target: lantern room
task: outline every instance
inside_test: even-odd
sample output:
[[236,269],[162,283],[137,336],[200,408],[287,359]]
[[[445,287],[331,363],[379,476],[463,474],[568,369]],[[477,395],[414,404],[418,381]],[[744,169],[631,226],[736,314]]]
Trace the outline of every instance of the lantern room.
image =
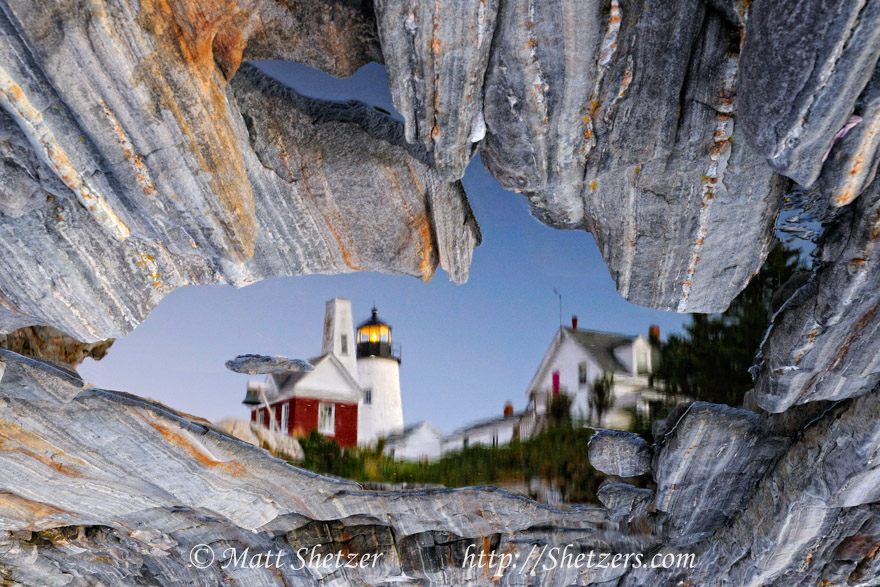
[[380,357],[393,359],[400,362],[400,346],[392,344],[392,336],[391,327],[380,319],[375,306],[372,310],[372,317],[358,326],[356,337],[358,358],[373,357]]

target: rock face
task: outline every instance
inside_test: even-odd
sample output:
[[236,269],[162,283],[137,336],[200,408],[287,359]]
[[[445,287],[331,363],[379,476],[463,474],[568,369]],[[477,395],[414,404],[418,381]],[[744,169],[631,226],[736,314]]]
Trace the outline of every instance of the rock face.
[[[439,263],[457,284],[465,280],[479,231],[457,179],[476,150],[501,184],[526,194],[537,217],[552,226],[587,229],[594,235],[622,295],[635,303],[677,311],[720,312],[746,284],[772,246],[774,220],[790,177],[806,185],[824,173],[821,187],[837,206],[854,201],[876,172],[877,57],[880,10],[874,0],[836,6],[801,0],[789,11],[766,0],[750,3],[711,1],[556,0],[540,7],[531,2],[425,3],[339,1],[292,3],[275,0],[234,0],[195,5],[185,0],[78,4],[64,0],[38,3],[4,0],[0,14],[0,153],[3,157],[0,238],[0,330],[45,323],[88,342],[124,333],[143,320],[161,298],[176,287],[198,283],[246,284],[269,276],[373,270],[430,278]],[[279,86],[243,59],[291,59],[344,76],[370,60],[386,61],[394,101],[406,120],[403,129],[368,106],[311,100]]]
[[[186,3],[127,5],[119,9],[100,3],[81,9],[65,3],[4,2],[0,11],[0,107],[0,139],[9,182],[2,187],[0,235],[0,330],[46,323],[88,342],[131,331],[167,293],[182,285],[219,282],[242,285],[274,275],[379,270],[430,279],[439,263],[456,283],[466,279],[472,249],[480,237],[460,184],[443,182],[404,141],[397,123],[366,106],[310,100],[275,86],[252,67],[235,75],[248,36],[284,32],[296,40],[283,52],[316,66],[307,56],[328,48],[339,60],[329,71],[343,75],[375,54],[364,50],[365,11],[342,6],[307,35],[298,35],[307,25],[289,28],[281,20],[284,3],[267,2],[270,28],[256,19],[257,2],[234,7],[217,2],[196,10]],[[69,75],[71,70],[92,72],[93,77]],[[290,23],[305,16],[288,9]],[[384,230],[374,230],[378,218]]]
[[786,441],[771,434],[761,426],[756,413],[698,401],[689,406],[662,438],[654,466],[654,473],[657,484],[655,503],[656,510],[669,513],[669,536],[673,545],[681,546],[707,537],[740,510],[750,497],[755,485],[785,448]]
[[[742,80],[742,124],[754,147],[761,156],[767,157],[773,168],[805,186],[813,184],[818,178],[834,135],[843,128],[854,111],[859,96],[870,80],[880,54],[880,3],[873,1],[829,3],[799,0],[790,3],[756,2],[749,15],[743,51]],[[868,120],[866,126],[876,125],[875,120]],[[838,203],[847,203],[849,199],[841,198]]]
[[94,343],[84,343],[76,340],[52,327],[40,326],[33,326],[19,329],[8,334],[0,334],[0,346],[21,355],[36,357],[76,366],[86,358],[90,358],[97,361],[103,359],[116,339],[110,339]]
[[821,400],[834,400],[861,395],[874,389],[880,381],[880,276],[877,270],[880,258],[880,181],[875,181],[859,199],[840,213],[832,225],[826,229],[817,259],[817,268],[811,278],[795,292],[775,316],[773,326],[760,351],[760,362],[754,371],[757,375],[755,399],[760,407],[772,412],[780,412],[794,405]]
[[[0,1],[0,333],[43,324],[88,344],[129,332],[175,287],[201,283],[243,285],[272,276],[372,270],[430,279],[440,265],[455,283],[465,282],[480,232],[458,179],[476,151],[502,185],[525,193],[537,218],[552,226],[592,232],[621,294],[634,303],[683,312],[722,311],[757,271],[774,241],[774,222],[792,179],[830,209],[814,269],[779,305],[755,367],[754,412],[699,403],[678,409],[658,430],[653,448],[628,436],[600,434],[589,451],[598,468],[621,475],[652,472],[657,491],[609,483],[599,493],[606,508],[553,509],[491,488],[381,493],[303,472],[202,422],[124,393],[87,389],[74,370],[0,349],[0,576],[2,582],[46,585],[82,582],[219,584],[224,582],[312,584],[465,583],[653,585],[762,585],[875,584],[880,571],[878,272],[880,104],[880,1],[599,0],[487,0],[476,3],[338,0]],[[296,59],[335,75],[348,75],[365,62],[385,60],[403,125],[361,103],[312,100],[275,83],[248,59]],[[231,547],[294,554],[294,545],[321,545],[322,552],[344,547],[383,556],[379,566],[351,570],[194,567],[190,549],[203,543],[219,558]],[[696,555],[693,569],[542,567],[532,550],[569,544],[579,550]],[[516,569],[466,566],[468,549],[521,555]],[[69,359],[98,351],[60,341],[45,347]],[[20,340],[44,341],[48,330],[35,330]]]
[[614,430],[601,430],[592,436],[589,445],[589,462],[595,468],[609,475],[625,477],[632,477],[644,474],[650,470],[652,457],[651,448],[644,439],[635,434]]
[[[46,363],[0,350],[3,363],[0,468],[4,481],[0,496],[0,515],[5,533],[1,538],[0,558],[6,579],[23,584],[56,585],[70,580],[72,574],[109,584],[188,582],[211,586],[228,581],[310,583],[322,576],[348,584],[381,584],[407,577],[446,584],[485,581],[487,568],[463,566],[466,546],[527,554],[534,544],[575,540],[597,548],[615,541],[623,549],[628,539],[590,531],[606,519],[603,509],[591,508],[559,511],[494,488],[388,493],[363,491],[357,484],[325,478],[295,468],[201,420],[185,417],[155,403],[122,393],[83,388],[81,379]],[[320,544],[330,553],[346,547],[359,554],[384,553],[379,566],[362,569],[222,569],[218,563],[203,571],[193,567],[190,551],[201,543],[213,548],[219,562],[228,547],[264,552],[282,550],[295,562],[295,549]],[[574,571],[547,572],[545,585],[567,576],[574,579]],[[95,555],[82,558],[82,548]],[[544,528],[568,529],[565,534]]]

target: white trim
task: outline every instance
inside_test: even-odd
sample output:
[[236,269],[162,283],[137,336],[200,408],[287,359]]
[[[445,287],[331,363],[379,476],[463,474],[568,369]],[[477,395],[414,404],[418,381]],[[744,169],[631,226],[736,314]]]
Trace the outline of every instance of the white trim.
[[[318,424],[317,428],[320,433],[331,436],[335,436],[335,404],[327,402],[319,402],[318,407]],[[329,422],[325,420],[322,427],[322,416],[327,413],[326,408],[329,408]]]
[[281,408],[280,427],[282,432],[286,434],[288,430],[289,424],[289,418],[290,402],[284,402]]

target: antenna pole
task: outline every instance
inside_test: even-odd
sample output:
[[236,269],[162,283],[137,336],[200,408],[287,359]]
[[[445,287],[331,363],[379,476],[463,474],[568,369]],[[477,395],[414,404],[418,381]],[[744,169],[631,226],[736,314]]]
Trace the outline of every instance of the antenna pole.
[[555,288],[553,288],[553,292],[558,296],[559,302],[559,324],[561,328],[562,326],[562,296],[560,292]]

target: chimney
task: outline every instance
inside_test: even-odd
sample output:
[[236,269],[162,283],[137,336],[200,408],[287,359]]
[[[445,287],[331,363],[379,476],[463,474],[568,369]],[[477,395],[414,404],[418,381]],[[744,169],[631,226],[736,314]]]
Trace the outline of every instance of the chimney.
[[573,330],[577,330],[578,326],[578,317],[574,314],[571,319],[572,328]]
[[649,328],[649,332],[648,339],[650,343],[655,344],[659,344],[660,340],[660,329],[659,325],[651,325]]
[[509,401],[507,401],[504,406],[503,414],[505,418],[507,418],[513,416],[514,412],[513,404]]
[[336,356],[354,379],[358,381],[358,372],[356,362],[356,346],[351,303],[348,299],[334,298],[326,302],[326,305],[322,350],[322,354],[332,353]]

